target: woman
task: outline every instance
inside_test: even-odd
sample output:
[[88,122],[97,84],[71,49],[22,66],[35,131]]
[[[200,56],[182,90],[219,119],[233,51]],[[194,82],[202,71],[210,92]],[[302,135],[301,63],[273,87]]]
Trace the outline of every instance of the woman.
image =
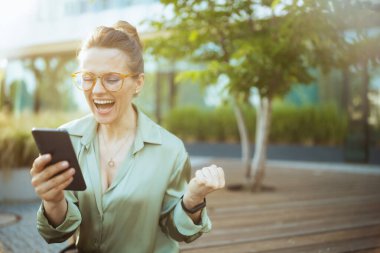
[[[74,171],[65,161],[49,166],[51,155],[42,155],[35,159],[31,170],[32,184],[42,201],[38,214],[37,228],[42,236],[48,243],[63,242],[76,232],[80,233],[76,245],[81,252],[145,252],[157,252],[167,253],[180,251],[177,241],[191,242],[212,228],[205,206],[205,197],[210,193],[223,187],[225,183],[223,169],[214,165],[198,170],[194,178],[190,179],[191,169],[188,157],[183,144],[179,139],[153,122],[132,103],[133,98],[140,92],[144,84],[144,67],[141,44],[136,29],[127,22],[120,21],[111,27],[99,27],[84,43],[79,54],[80,71],[73,74],[75,84],[83,90],[92,115],[68,123],[61,127],[68,131],[78,158],[87,186],[87,190],[82,192],[62,191],[72,182]],[[67,171],[58,175],[63,170]]]

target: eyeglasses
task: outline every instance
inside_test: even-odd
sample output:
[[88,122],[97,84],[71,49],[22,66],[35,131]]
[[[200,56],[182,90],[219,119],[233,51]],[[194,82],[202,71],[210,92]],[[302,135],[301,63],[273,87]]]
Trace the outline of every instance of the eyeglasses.
[[80,71],[72,74],[73,81],[76,86],[81,90],[87,91],[93,88],[96,83],[98,77],[99,79],[100,77],[101,83],[106,90],[114,92],[119,90],[122,88],[124,81],[125,78],[138,76],[138,74],[124,74],[113,72],[105,73],[101,75],[97,75],[91,72],[84,72]]

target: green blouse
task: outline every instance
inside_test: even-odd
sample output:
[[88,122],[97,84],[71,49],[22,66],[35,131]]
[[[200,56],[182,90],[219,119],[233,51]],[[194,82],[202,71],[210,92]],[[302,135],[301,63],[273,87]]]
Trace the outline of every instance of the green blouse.
[[195,224],[182,208],[180,202],[191,176],[191,168],[188,155],[181,140],[152,121],[138,109],[138,116],[137,131],[134,143],[110,186],[103,195],[102,191],[101,176],[99,165],[99,150],[97,138],[97,123],[92,115],[67,123],[61,127],[69,132],[87,187],[86,191],[64,191],[68,205],[68,209],[64,222],[55,228],[51,226],[45,216],[42,204],[37,214],[37,228],[42,237],[49,243],[63,242],[78,230],[79,238],[77,245],[81,252],[101,252],[164,253],[179,252],[179,241],[191,242],[211,229],[211,223],[207,215],[207,211],[203,208],[200,225]]

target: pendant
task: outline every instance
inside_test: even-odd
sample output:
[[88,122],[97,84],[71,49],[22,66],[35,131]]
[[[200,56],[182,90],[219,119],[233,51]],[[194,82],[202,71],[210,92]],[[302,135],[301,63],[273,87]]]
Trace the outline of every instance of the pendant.
[[109,163],[107,163],[110,168],[113,168],[115,165],[114,161],[112,159],[107,162]]

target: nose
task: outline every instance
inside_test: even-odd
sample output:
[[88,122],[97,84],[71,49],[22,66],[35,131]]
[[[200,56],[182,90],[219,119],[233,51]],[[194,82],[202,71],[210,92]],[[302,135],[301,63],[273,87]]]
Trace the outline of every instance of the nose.
[[92,93],[97,94],[101,93],[105,93],[106,91],[104,87],[101,82],[101,78],[97,78],[96,81],[96,82],[92,89]]

